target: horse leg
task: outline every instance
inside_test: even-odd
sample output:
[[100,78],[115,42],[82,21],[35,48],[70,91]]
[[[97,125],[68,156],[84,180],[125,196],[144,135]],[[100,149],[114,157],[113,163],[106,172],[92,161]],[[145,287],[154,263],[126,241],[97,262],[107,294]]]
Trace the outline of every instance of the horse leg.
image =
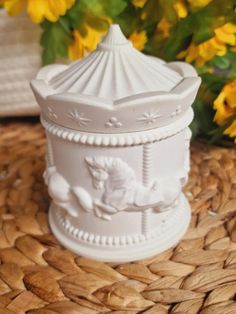
[[[118,210],[113,207],[109,205],[105,204],[99,200],[97,199],[95,199],[94,202],[94,211],[97,216],[106,220],[111,220],[111,218],[109,214],[114,214],[118,212]],[[105,214],[103,213],[104,211],[108,214]]]

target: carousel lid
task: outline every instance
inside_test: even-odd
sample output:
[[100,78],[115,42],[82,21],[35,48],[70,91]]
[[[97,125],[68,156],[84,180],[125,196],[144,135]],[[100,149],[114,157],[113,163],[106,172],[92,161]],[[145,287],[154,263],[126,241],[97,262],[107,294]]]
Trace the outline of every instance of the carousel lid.
[[[111,25],[107,34],[98,46],[96,50],[83,59],[68,65],[53,65],[43,68],[31,83],[35,95],[45,115],[51,120],[68,127],[86,131],[106,133],[108,128],[111,133],[138,131],[165,125],[172,122],[190,106],[195,96],[200,83],[200,80],[192,66],[181,62],[166,63],[158,58],[147,56],[134,48],[131,42],[126,39],[118,25]],[[181,105],[181,109],[176,110]]]
[[110,101],[119,100],[126,97],[149,92],[170,92],[175,86],[181,82],[183,78],[180,74],[154,59],[147,56],[141,53],[132,46],[131,42],[126,39],[118,25],[111,25],[107,34],[96,50],[85,58],[80,61],[74,63],[65,70],[51,78],[48,83],[51,88],[56,92],[70,93],[87,96],[87,95],[105,99]]

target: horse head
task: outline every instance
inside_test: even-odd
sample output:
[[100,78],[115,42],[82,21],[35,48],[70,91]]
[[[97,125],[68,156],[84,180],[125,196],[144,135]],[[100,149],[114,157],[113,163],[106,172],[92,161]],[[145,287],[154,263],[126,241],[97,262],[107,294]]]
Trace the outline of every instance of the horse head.
[[109,175],[109,169],[107,160],[103,160],[105,159],[101,157],[87,157],[86,156],[85,161],[87,164],[89,172],[91,175],[93,179],[93,184],[95,188],[95,189],[102,190],[104,187],[104,182],[108,179]]
[[129,184],[135,180],[135,174],[132,168],[129,167],[128,164],[123,161],[119,158],[106,157],[100,156],[95,157],[86,157],[85,160],[87,164],[90,173],[93,179],[93,184],[96,189],[104,189],[105,182],[107,181],[110,186],[116,187]]

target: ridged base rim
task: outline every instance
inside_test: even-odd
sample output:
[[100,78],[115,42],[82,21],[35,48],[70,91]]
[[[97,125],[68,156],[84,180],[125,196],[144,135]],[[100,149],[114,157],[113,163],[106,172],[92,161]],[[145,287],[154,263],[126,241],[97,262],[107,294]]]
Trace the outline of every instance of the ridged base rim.
[[109,247],[98,245],[93,245],[84,243],[76,239],[63,228],[59,220],[57,213],[60,209],[55,204],[51,203],[49,214],[49,224],[54,235],[62,245],[79,255],[90,258],[106,262],[113,262],[118,263],[129,262],[144,259],[159,254],[173,246],[176,245],[185,233],[190,223],[191,213],[189,204],[184,195],[181,199],[180,205],[178,209],[179,213],[178,217],[178,221],[174,220],[172,224],[168,226],[160,236],[148,239],[142,243],[127,245],[123,247]]

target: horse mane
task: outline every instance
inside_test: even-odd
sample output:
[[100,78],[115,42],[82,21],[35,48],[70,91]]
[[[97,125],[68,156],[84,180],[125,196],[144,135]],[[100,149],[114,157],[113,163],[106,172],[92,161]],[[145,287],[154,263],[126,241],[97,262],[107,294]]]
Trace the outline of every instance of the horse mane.
[[95,157],[86,157],[85,160],[90,170],[95,169],[102,170],[108,173],[119,173],[120,175],[130,177],[130,176],[135,177],[135,174],[132,168],[130,168],[128,164],[119,158],[107,157],[101,156],[97,156]]

